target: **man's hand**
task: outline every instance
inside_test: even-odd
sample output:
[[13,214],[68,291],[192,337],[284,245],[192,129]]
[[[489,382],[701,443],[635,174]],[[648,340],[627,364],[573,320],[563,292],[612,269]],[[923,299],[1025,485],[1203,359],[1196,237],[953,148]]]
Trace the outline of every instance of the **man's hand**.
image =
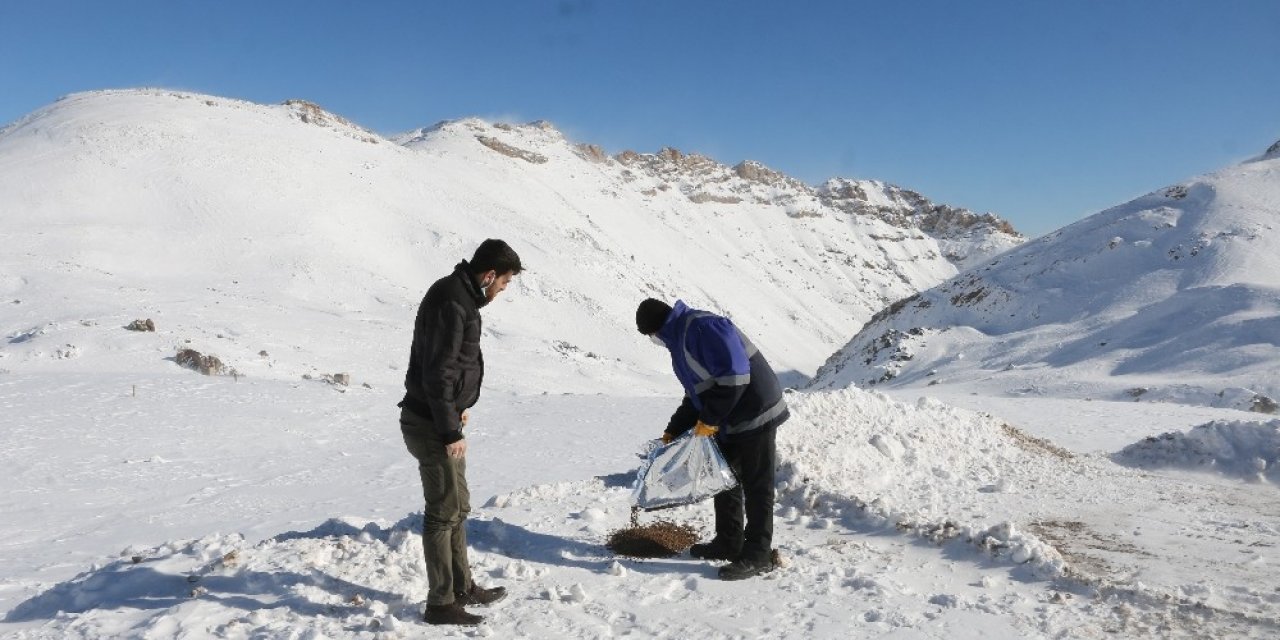
[[661,441],[664,445],[671,443],[674,439],[674,437],[671,433],[664,431],[661,436]]
[[460,417],[460,423],[464,428],[467,424],[469,419],[469,410],[464,410]]
[[695,436],[704,437],[710,437],[715,436],[718,431],[718,427],[705,424],[701,421],[698,421],[694,428],[694,432]]
[[455,459],[460,459],[464,458],[467,446],[465,438],[445,446],[448,457]]

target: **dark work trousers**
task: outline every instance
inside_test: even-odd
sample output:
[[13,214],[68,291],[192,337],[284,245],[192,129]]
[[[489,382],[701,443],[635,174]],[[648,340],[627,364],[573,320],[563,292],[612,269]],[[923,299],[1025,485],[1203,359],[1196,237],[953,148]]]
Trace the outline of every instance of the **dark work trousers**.
[[468,487],[465,474],[465,459],[450,459],[432,423],[408,410],[402,409],[400,420],[405,444],[409,451],[418,461],[425,502],[422,542],[429,586],[427,605],[442,605],[454,603],[456,593],[467,591],[471,585],[471,575],[467,552],[465,522],[470,510]]
[[[735,548],[741,545],[741,558],[761,562],[769,560],[772,552],[773,514],[775,497],[776,429],[768,429],[764,432],[746,438],[717,443],[740,481],[740,486],[716,495],[714,499],[716,537]],[[746,523],[744,528],[744,510]]]

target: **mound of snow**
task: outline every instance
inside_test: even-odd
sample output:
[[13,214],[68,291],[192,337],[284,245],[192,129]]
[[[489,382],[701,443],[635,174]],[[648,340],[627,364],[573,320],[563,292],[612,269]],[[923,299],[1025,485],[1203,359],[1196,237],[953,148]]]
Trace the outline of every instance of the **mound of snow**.
[[1171,432],[1148,438],[1124,448],[1113,457],[1118,463],[1141,468],[1173,468],[1212,471],[1253,480],[1280,481],[1280,419],[1264,423],[1236,421],[1217,421],[1198,426],[1186,432]]
[[783,515],[792,518],[868,520],[886,527],[908,530],[937,541],[958,537],[990,549],[1018,563],[1031,562],[1054,574],[1066,566],[1058,552],[1035,536],[1022,531],[1014,521],[1027,522],[1043,507],[1034,490],[1074,474],[1078,466],[1071,454],[1025,434],[995,417],[959,409],[925,397],[913,405],[903,404],[879,393],[850,388],[832,392],[795,393],[787,396],[794,418],[779,431],[779,478],[782,502],[793,507]]

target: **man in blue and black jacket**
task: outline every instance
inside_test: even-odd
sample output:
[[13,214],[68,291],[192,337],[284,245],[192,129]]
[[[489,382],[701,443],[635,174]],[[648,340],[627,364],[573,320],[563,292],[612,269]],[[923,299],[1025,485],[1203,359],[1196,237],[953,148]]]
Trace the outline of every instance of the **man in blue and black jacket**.
[[771,570],[776,454],[775,429],[790,417],[778,378],[761,352],[729,319],[676,302],[674,307],[650,297],[639,304],[636,314],[637,329],[670,352],[674,371],[686,394],[661,437],[666,443],[693,428],[696,437],[714,437],[740,482],[740,486],[714,496],[716,536],[708,543],[694,545],[690,550],[692,557],[732,561],[718,572],[725,581],[748,578]]

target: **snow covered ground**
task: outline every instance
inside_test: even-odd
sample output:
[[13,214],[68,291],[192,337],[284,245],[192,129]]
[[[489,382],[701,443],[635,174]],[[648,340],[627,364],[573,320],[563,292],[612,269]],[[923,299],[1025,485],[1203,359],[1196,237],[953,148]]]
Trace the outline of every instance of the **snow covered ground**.
[[[1277,420],[1227,408],[1060,397],[1017,370],[919,389],[797,391],[789,395],[794,417],[782,428],[776,538],[786,566],[762,578],[727,584],[715,579],[715,565],[682,557],[647,561],[613,556],[603,541],[630,520],[629,486],[645,442],[660,433],[679,393],[659,351],[633,332],[628,315],[643,294],[680,294],[735,314],[795,385],[884,297],[930,285],[954,272],[935,240],[883,223],[758,203],[691,202],[686,187],[725,200],[777,185],[734,191],[723,166],[694,162],[662,189],[638,164],[594,169],[552,133],[463,122],[389,142],[307,110],[144,92],[82,97],[0,134],[0,470],[0,635],[7,638],[198,638],[637,637],[782,638],[1275,637],[1280,630],[1280,591],[1274,580],[1280,534],[1280,494],[1275,490]],[[426,591],[417,532],[422,504],[415,462],[403,448],[395,420],[414,309],[424,288],[487,235],[512,239],[533,267],[485,313],[486,388],[468,426],[472,560],[481,583],[505,585],[511,592],[476,629],[430,629],[419,621]],[[181,347],[219,356],[237,375],[203,376],[174,362]],[[766,248],[690,256],[705,236],[777,239]],[[549,157],[544,164],[483,152],[471,128]],[[642,515],[710,530],[710,504]],[[154,333],[124,329],[144,317],[154,319]]]
[[[479,580],[507,586],[512,593],[478,630],[431,631],[432,636],[561,637],[961,637],[1269,637],[1278,630],[1280,594],[1272,578],[1280,536],[1280,496],[1270,484],[1184,471],[1120,465],[1109,454],[1068,451],[1048,441],[1047,424],[1022,424],[925,400],[903,402],[859,390],[792,393],[796,416],[782,430],[777,544],[789,564],[765,578],[737,583],[716,581],[712,564],[689,559],[641,560],[614,557],[603,545],[609,532],[627,525],[636,453],[663,425],[673,399],[598,395],[512,395],[489,389],[474,418],[469,463],[475,507],[469,532]],[[3,633],[15,638],[108,637],[416,637],[428,633],[418,620],[426,590],[417,535],[420,496],[414,463],[398,440],[393,388],[200,376],[167,363],[173,370],[151,376],[32,374],[0,377],[0,407],[18,419],[0,435],[4,481],[0,599]],[[1114,403],[1105,413],[1129,426],[1121,438],[1136,443],[1153,432],[1140,403]],[[709,504],[642,515],[686,522],[710,531]],[[1054,426],[1088,426],[1094,414],[1064,412]]]

